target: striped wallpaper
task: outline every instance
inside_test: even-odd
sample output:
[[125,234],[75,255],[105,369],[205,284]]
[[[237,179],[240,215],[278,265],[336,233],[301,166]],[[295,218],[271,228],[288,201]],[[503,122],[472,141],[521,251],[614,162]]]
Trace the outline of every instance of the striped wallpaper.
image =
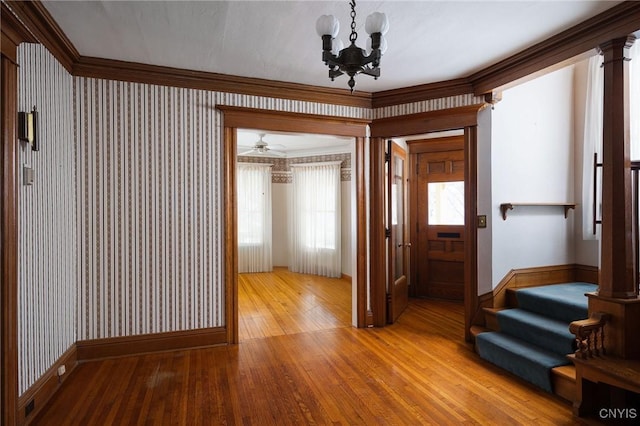
[[484,103],[484,97],[471,94],[460,95],[423,101],[380,108],[373,110],[372,117],[378,119],[399,116],[431,111],[447,109]]
[[39,128],[40,150],[36,152],[24,144],[19,152],[19,164],[31,166],[35,171],[35,180],[32,186],[19,185],[19,273],[18,296],[19,392],[23,393],[33,383],[76,341],[76,289],[78,281],[77,197],[73,116],[73,78],[41,45],[23,44],[18,49],[19,66],[18,71],[18,111],[30,111],[35,104],[39,112]]
[[20,287],[19,291],[20,393],[24,392],[77,340],[93,339],[222,326],[224,321],[222,190],[221,115],[214,107],[219,104],[260,109],[355,118],[385,117],[477,103],[477,99],[470,95],[373,110],[343,106],[70,76],[43,47],[24,44],[20,49],[19,108],[29,110],[36,103],[41,115],[41,152],[22,151],[21,162],[33,165],[36,171],[36,185],[20,188]]
[[76,131],[78,136],[79,196],[84,209],[79,219],[81,236],[82,272],[78,295],[78,336],[80,340],[211,327],[223,325],[222,250],[221,188],[220,117],[215,108],[215,94],[211,92],[84,78],[76,78],[74,85],[76,104]]

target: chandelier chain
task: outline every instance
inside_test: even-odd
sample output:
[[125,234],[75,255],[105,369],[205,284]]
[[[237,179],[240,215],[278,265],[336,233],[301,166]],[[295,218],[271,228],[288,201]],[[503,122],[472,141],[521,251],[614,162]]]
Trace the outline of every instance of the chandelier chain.
[[351,33],[349,37],[351,43],[355,43],[356,39],[357,39],[356,24],[355,20],[356,16],[355,8],[356,4],[356,0],[351,0],[350,4],[351,6],[351,11],[350,15],[352,19],[351,26]]

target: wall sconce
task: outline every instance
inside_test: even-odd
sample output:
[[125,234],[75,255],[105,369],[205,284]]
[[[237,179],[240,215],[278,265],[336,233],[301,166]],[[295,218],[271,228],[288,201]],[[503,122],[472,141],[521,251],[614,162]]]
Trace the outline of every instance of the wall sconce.
[[33,151],[39,151],[39,141],[37,136],[38,124],[38,113],[34,105],[32,112],[18,112],[18,137],[20,141],[28,143],[31,145]]

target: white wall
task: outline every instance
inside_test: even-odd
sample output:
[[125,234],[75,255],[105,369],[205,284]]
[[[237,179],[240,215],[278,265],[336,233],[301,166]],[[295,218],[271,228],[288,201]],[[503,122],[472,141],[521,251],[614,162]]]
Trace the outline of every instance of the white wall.
[[575,211],[570,211],[567,220],[561,207],[521,207],[509,212],[507,220],[503,220],[499,215],[500,204],[508,202],[575,202],[574,172],[573,67],[568,67],[504,91],[502,101],[496,105],[491,118],[491,160],[492,266],[493,288],[511,269],[574,263],[575,259],[574,230]]
[[492,110],[488,107],[479,112],[478,119],[477,150],[477,215],[487,215],[487,227],[478,229],[477,234],[477,242],[478,250],[477,254],[478,270],[478,294],[483,294],[492,291],[492,239],[493,221],[500,217],[495,213],[492,207],[492,190],[491,181],[492,177],[491,162],[491,155],[492,151],[491,142],[491,130]]

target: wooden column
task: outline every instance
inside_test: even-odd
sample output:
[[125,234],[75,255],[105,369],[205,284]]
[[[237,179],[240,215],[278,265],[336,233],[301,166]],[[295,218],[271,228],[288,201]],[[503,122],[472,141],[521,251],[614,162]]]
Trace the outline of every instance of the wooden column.
[[603,297],[629,299],[637,297],[638,292],[634,267],[634,250],[632,238],[632,197],[630,159],[628,60],[628,48],[632,45],[635,38],[631,36],[610,41],[600,46],[604,59],[604,92],[602,192],[602,225],[600,286],[599,295]]
[[629,118],[628,49],[636,39],[632,36],[612,40],[600,46],[604,59],[604,95],[603,146],[601,267],[598,293],[589,295],[589,312],[607,312],[612,317],[605,327],[608,354],[628,359],[637,359],[640,355],[640,342],[637,338],[637,327],[640,320],[640,300],[638,296],[638,285],[634,262],[632,203]]

